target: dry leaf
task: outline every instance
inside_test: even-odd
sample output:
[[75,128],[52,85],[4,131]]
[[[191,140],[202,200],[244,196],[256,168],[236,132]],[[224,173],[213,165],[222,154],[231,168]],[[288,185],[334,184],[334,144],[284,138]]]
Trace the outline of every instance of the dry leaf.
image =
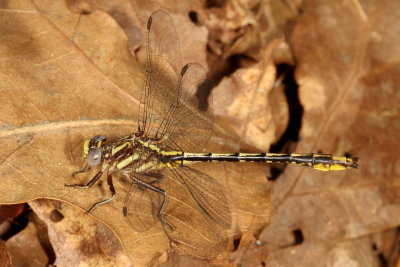
[[11,262],[11,258],[9,253],[7,249],[3,240],[0,240],[0,262],[2,262],[2,266],[6,267],[10,267],[12,266]]
[[219,120],[219,124],[223,124],[243,140],[248,144],[258,148],[261,151],[267,151],[272,142],[276,141],[286,127],[288,122],[287,103],[282,91],[275,88],[276,67],[272,59],[273,51],[282,44],[282,40],[275,40],[265,49],[262,61],[252,67],[238,70],[230,77],[223,80],[218,87],[214,88],[213,95],[215,102],[215,113]]
[[373,244],[368,235],[400,225],[399,182],[399,163],[397,155],[399,144],[398,104],[400,99],[396,87],[400,73],[396,58],[400,54],[398,49],[399,35],[392,34],[390,25],[394,25],[400,18],[394,11],[400,7],[395,1],[349,2],[330,2],[313,0],[304,4],[302,13],[290,39],[298,64],[296,78],[300,86],[300,97],[304,107],[304,113],[301,136],[297,151],[318,151],[341,154],[348,152],[361,157],[360,170],[337,173],[320,173],[288,166],[283,176],[274,183],[273,206],[273,215],[270,226],[261,234],[260,239],[268,243],[269,255],[260,259],[268,266],[326,266],[356,264],[360,266],[378,266],[379,262],[372,249]]
[[13,266],[46,266],[49,262],[48,255],[44,250],[38,238],[38,233],[36,227],[31,221],[24,230],[6,241],[6,246],[9,251],[12,260]]
[[99,266],[107,266],[111,265],[120,266],[130,266],[129,260],[118,241],[113,232],[96,220],[89,216],[85,216],[84,212],[60,202],[49,200],[35,200],[28,203],[41,220],[47,225],[49,238],[53,246],[56,257],[55,265],[60,266],[76,265]]
[[[396,91],[400,76],[397,26],[399,5],[396,1],[259,1],[229,1],[224,5],[217,1],[184,1],[178,5],[174,2],[124,1],[67,1],[68,7],[63,1],[38,0],[29,2],[3,1],[0,5],[0,80],[2,115],[0,125],[0,203],[19,203],[38,198],[59,199],[81,209],[60,205],[64,220],[51,220],[55,207],[44,201],[29,202],[51,231],[50,237],[60,265],[92,264],[97,266],[121,264],[124,257],[118,244],[105,247],[104,242],[112,238],[99,224],[103,223],[118,237],[132,265],[164,264],[170,256],[170,264],[178,265],[213,264],[229,266],[233,264],[275,266],[343,266],[348,265],[379,266],[384,259],[390,267],[398,263],[398,228],[400,224],[398,140],[399,126],[399,95]],[[185,61],[209,62],[213,78],[217,81],[225,76],[224,66],[233,72],[236,68],[215,55],[261,58],[260,63],[235,71],[229,78],[224,78],[214,92],[217,121],[214,134],[205,150],[212,152],[237,152],[250,146],[264,150],[281,135],[288,119],[287,108],[281,89],[275,86],[276,62],[296,62],[295,78],[299,86],[300,103],[303,107],[302,123],[296,152],[350,153],[361,158],[359,170],[334,173],[323,173],[289,165],[273,184],[273,214],[271,225],[267,229],[271,210],[269,199],[270,189],[265,177],[265,164],[198,164],[194,167],[212,176],[223,186],[233,218],[231,230],[225,231],[215,226],[199,209],[184,187],[176,183],[168,183],[171,194],[165,217],[177,227],[170,233],[159,222],[145,232],[137,232],[121,213],[127,189],[126,180],[115,179],[117,198],[87,215],[83,212],[95,202],[110,195],[105,183],[87,190],[64,187],[64,183],[88,181],[94,173],[71,178],[71,173],[82,167],[81,150],[83,140],[97,134],[104,134],[113,139],[135,130],[138,102],[143,82],[144,70],[131,54],[141,44],[139,31],[143,37],[148,16],[161,7],[172,11]],[[280,44],[287,44],[287,35],[296,60],[274,54]],[[216,53],[206,58],[206,45]],[[96,246],[91,245],[97,238],[101,239]],[[138,58],[144,56],[142,48]],[[234,134],[240,141],[232,140]],[[215,258],[212,262],[201,260]],[[61,237],[68,238],[63,244]]]
[[[136,118],[138,102],[143,82],[143,70],[130,54],[128,40],[119,26],[111,17],[99,10],[89,14],[72,13],[62,1],[41,1],[25,2],[6,1],[1,3],[0,32],[0,84],[3,108],[0,135],[1,164],[0,169],[0,203],[20,203],[39,198],[60,199],[86,211],[95,202],[107,197],[109,193],[105,184],[88,189],[65,188],[63,184],[78,182],[71,177],[71,173],[82,166],[81,152],[83,140],[98,134],[104,134],[112,139],[133,131],[136,127]],[[269,188],[261,165],[251,164],[242,165],[228,164],[216,164],[212,169],[200,163],[199,168],[219,181],[224,187],[233,218],[233,226],[230,232],[214,228],[202,213],[182,185],[170,183],[171,189],[170,203],[166,211],[168,217],[177,227],[172,233],[165,231],[159,223],[145,232],[136,232],[122,214],[122,207],[128,188],[123,180],[115,181],[117,196],[114,200],[93,210],[90,214],[81,218],[92,216],[106,225],[116,234],[133,265],[156,264],[172,248],[181,253],[204,258],[213,258],[226,252],[227,241],[245,231],[258,231],[269,222]],[[225,133],[216,133],[206,150],[219,152],[234,151],[235,143],[227,138]],[[87,181],[92,177],[88,174],[75,177],[82,182]]]

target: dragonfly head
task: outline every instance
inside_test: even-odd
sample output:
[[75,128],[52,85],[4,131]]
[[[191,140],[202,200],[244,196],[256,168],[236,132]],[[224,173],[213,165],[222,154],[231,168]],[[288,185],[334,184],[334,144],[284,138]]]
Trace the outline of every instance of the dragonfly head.
[[100,164],[102,157],[102,146],[105,141],[106,141],[106,137],[101,135],[97,135],[90,139],[85,140],[83,147],[83,158],[86,159],[87,163],[92,167],[98,166]]

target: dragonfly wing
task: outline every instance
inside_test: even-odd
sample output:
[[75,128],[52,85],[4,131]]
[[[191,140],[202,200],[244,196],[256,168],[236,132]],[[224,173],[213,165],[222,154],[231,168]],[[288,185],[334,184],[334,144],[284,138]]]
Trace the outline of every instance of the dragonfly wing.
[[142,93],[139,112],[139,130],[143,135],[171,148],[195,152],[201,150],[207,142],[212,132],[213,125],[211,108],[207,108],[202,111],[196,96],[198,86],[204,82],[206,75],[206,70],[198,63],[189,63],[182,68],[179,40],[171,17],[166,11],[157,11],[152,14],[148,21],[146,80],[144,89]]
[[171,16],[166,12],[161,10],[153,13],[149,19],[147,26],[147,37],[146,46],[147,50],[146,79],[144,89],[141,96],[139,111],[139,131],[147,136],[154,137],[158,136],[158,130],[163,123],[165,124],[168,117],[169,111],[174,102],[176,102],[177,95],[176,91],[182,66],[178,35],[177,34]]
[[164,143],[167,147],[184,151],[188,151],[199,152],[203,149],[212,133],[213,129],[212,99],[209,99],[209,105],[203,108],[196,94],[199,86],[203,85],[206,78],[206,71],[199,63],[188,63],[182,70],[182,74],[180,78],[179,101],[176,109],[170,122],[169,122],[167,130],[168,134],[168,138]]
[[186,186],[198,205],[204,213],[221,226],[227,229],[231,227],[231,213],[222,187],[216,180],[204,173],[192,168],[185,166],[175,169],[168,169],[169,175],[174,177]]
[[143,174],[137,173],[130,175],[132,182],[129,190],[125,198],[123,212],[131,226],[138,232],[143,232],[149,229],[154,226],[154,224],[158,222],[158,220],[156,216],[160,208],[162,200],[162,196],[158,193],[152,191],[142,185],[135,180],[139,179],[143,182],[148,183],[154,186],[158,186],[163,179],[162,175],[158,173],[147,173]]

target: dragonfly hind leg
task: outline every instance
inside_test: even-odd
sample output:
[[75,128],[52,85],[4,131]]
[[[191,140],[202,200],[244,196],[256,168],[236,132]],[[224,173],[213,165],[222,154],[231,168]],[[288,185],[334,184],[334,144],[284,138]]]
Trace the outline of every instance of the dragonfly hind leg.
[[153,191],[162,195],[163,198],[159,209],[157,213],[157,219],[162,223],[167,226],[168,229],[172,231],[174,229],[172,225],[167,222],[163,217],[163,213],[164,209],[168,202],[168,193],[162,189],[151,184],[156,183],[163,179],[163,176],[157,177],[157,179],[150,182],[145,182],[140,179],[136,178],[137,177],[130,176],[130,178],[137,182],[137,183],[145,188]]
[[115,197],[116,193],[114,185],[113,186],[112,176],[113,175],[109,174],[107,176],[107,182],[109,189],[111,193],[111,197],[108,198],[97,202],[92,205],[86,212],[88,213],[93,209],[98,206],[106,203],[110,201]]
[[149,177],[155,178],[155,179],[149,182],[146,182],[149,184],[153,184],[161,182],[165,177],[162,174],[149,172],[149,173],[142,174]]

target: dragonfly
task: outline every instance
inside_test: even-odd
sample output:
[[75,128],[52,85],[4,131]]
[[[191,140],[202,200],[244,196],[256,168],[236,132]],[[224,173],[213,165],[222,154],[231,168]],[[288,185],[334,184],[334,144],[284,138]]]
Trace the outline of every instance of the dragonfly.
[[[106,137],[99,134],[84,141],[83,148],[84,168],[71,174],[74,176],[96,167],[98,171],[87,184],[66,184],[67,187],[90,188],[105,174],[111,196],[93,204],[87,212],[112,200],[116,194],[112,175],[117,174],[126,178],[130,185],[122,210],[125,217],[132,218],[132,214],[141,221],[144,229],[158,221],[172,231],[174,227],[165,217],[165,210],[168,204],[169,192],[162,186],[166,180],[175,179],[182,184],[194,200],[202,214],[224,228],[231,228],[231,214],[223,188],[213,177],[191,167],[191,164],[201,162],[244,162],[289,163],[322,171],[332,171],[358,168],[358,158],[355,157],[316,153],[206,153],[202,152],[213,131],[213,121],[212,106],[210,102],[207,108],[202,108],[196,95],[197,89],[206,79],[206,70],[199,63],[189,63],[183,66],[178,36],[172,18],[167,11],[160,10],[153,13],[148,20],[147,27],[146,48],[147,56],[145,82],[140,98],[137,130],[115,141],[107,142]],[[141,208],[141,212],[135,212],[132,207]],[[148,210],[149,214],[143,211]]]

